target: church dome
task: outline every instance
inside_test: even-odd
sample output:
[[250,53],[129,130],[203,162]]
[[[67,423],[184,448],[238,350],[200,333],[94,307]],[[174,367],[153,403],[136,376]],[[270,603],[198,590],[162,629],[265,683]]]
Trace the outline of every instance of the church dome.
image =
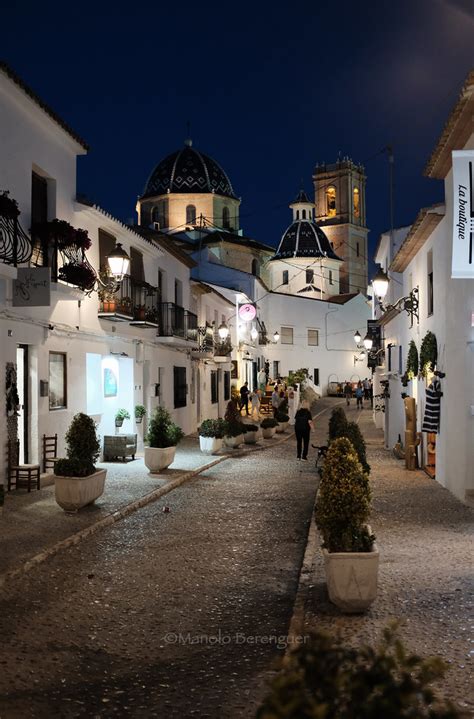
[[192,143],[189,139],[183,148],[169,155],[158,164],[151,174],[144,191],[143,198],[171,193],[213,193],[233,199],[237,199],[228,176],[218,163],[208,156],[192,147]]
[[295,220],[287,229],[283,235],[273,260],[298,257],[327,258],[335,260],[342,260],[334,252],[328,239],[324,232],[314,221],[308,220]]

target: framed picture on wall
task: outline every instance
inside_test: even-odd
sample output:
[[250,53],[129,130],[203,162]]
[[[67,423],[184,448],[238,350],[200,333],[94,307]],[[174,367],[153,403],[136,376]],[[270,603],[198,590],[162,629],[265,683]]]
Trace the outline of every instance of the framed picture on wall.
[[231,372],[231,379],[238,379],[238,363],[236,360],[232,360],[231,363],[232,367]]
[[106,367],[104,370],[104,397],[113,397],[117,396],[117,378],[115,372],[110,368]]

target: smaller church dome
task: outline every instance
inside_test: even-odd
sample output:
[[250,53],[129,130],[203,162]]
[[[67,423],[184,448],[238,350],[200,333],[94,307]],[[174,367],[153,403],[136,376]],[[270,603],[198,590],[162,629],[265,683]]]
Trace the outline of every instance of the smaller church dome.
[[271,260],[299,257],[326,258],[336,260],[342,260],[334,252],[327,237],[321,228],[314,222],[310,220],[295,220],[287,229],[284,233],[281,240],[276,253]]

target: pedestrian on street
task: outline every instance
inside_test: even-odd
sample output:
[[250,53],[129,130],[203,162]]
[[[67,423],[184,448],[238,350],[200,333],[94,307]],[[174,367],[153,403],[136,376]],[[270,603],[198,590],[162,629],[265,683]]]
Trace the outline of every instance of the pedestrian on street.
[[260,416],[260,390],[256,390],[250,395],[251,407],[251,415],[253,419],[256,413],[256,419],[258,420]]
[[248,403],[249,395],[248,382],[245,382],[243,386],[240,388],[241,404],[241,411],[245,406],[246,414],[247,415],[249,415],[249,410]]
[[271,399],[271,403],[274,417],[276,416],[280,403],[280,399],[278,391],[276,386],[272,394]]
[[257,377],[258,387],[261,392],[265,393],[266,389],[267,379],[265,372],[262,368],[259,372]]
[[296,395],[295,388],[290,386],[288,393],[288,405],[289,425],[293,425],[295,421],[295,413]]
[[350,400],[352,396],[352,387],[349,381],[348,380],[345,384],[344,389],[344,393],[346,400],[346,405],[349,406],[350,404]]
[[369,392],[369,396],[372,410],[373,408],[373,383],[372,379],[368,382],[370,382]]
[[356,401],[356,408],[364,409],[363,408],[363,400],[364,392],[361,381],[359,381],[355,391]]
[[370,399],[370,382],[368,378],[365,378],[363,382],[364,397],[365,401]]
[[308,402],[304,400],[295,415],[295,432],[297,443],[297,460],[307,461],[308,447],[309,449],[310,430],[314,429],[314,425]]

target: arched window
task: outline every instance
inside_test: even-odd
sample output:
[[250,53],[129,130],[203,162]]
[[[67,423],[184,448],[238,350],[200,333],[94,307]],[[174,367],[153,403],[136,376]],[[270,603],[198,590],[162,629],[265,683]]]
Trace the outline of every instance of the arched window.
[[156,222],[159,223],[161,229],[168,227],[167,204],[166,200],[160,200],[156,206],[152,208],[151,218],[152,222]]
[[186,208],[186,224],[191,225],[195,225],[196,223],[196,207],[193,205],[188,205]]
[[302,211],[302,219],[306,219],[306,211],[304,208]]
[[229,228],[230,226],[230,212],[228,207],[224,205],[222,213],[223,223],[223,228]]
[[296,219],[299,220],[299,216],[300,212],[298,209],[296,212]]
[[333,186],[329,186],[326,193],[327,207],[327,216],[332,217],[336,216],[336,188]]
[[252,275],[257,276],[259,276],[259,263],[257,259],[253,259],[252,261],[251,270]]
[[353,213],[356,218],[360,217],[360,195],[359,190],[356,186],[353,191]]

